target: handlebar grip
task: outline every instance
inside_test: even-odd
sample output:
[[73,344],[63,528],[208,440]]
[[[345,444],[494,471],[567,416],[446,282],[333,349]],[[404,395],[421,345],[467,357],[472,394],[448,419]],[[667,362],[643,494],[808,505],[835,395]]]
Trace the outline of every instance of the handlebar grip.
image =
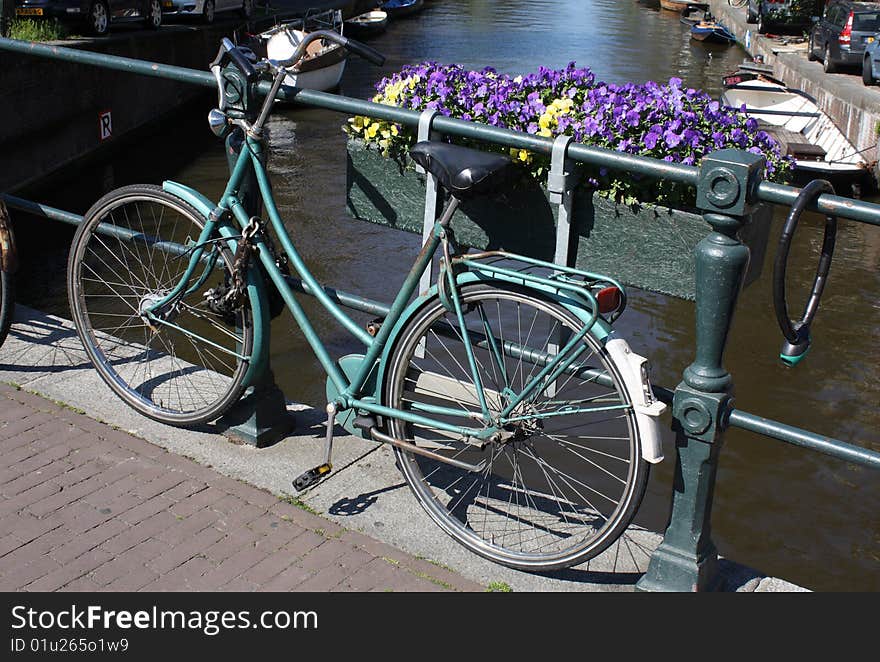
[[385,61],[385,56],[378,51],[360,42],[350,39],[348,39],[345,47],[351,52],[361,57],[378,66],[382,66]]

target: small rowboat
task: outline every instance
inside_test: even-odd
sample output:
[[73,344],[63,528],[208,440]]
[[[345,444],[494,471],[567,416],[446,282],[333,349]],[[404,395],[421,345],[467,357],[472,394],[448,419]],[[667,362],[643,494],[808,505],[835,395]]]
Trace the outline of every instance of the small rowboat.
[[424,0],[387,0],[380,8],[387,13],[390,18],[394,19],[410,15],[416,13],[424,8]]
[[800,186],[815,178],[829,179],[836,187],[851,187],[856,192],[869,173],[867,162],[855,147],[837,127],[828,115],[821,111],[813,97],[800,90],[788,87],[780,80],[758,71],[739,70],[735,73],[724,77],[720,101],[727,108],[744,112],[758,120],[760,129],[770,134],[780,145],[782,153],[795,158],[795,183]]
[[365,37],[372,36],[381,33],[386,29],[389,18],[387,12],[382,10],[376,9],[351,18],[344,21],[345,33],[352,36]]
[[698,41],[712,43],[731,44],[736,42],[736,36],[724,26],[710,18],[710,19],[695,23],[691,28],[691,37]]
[[[285,79],[285,84],[305,89],[327,91],[338,87],[347,62],[348,51],[334,42],[318,40],[309,44],[305,57],[297,67],[289,67],[289,73]],[[344,28],[340,12],[332,11],[309,16],[295,29],[291,23],[276,26],[259,34],[253,47],[260,54],[265,53],[268,58],[276,60],[285,60],[291,57],[301,41],[311,30],[331,28],[341,33]]]
[[708,4],[699,3],[690,3],[681,11],[680,18],[681,23],[692,26],[711,17]]
[[693,4],[687,0],[660,0],[660,5],[662,9],[664,9],[679,12],[679,13],[683,10],[690,4]]

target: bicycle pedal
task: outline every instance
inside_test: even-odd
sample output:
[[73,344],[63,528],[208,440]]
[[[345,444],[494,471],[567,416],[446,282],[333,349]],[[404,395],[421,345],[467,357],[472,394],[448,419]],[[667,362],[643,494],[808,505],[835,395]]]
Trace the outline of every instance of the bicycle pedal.
[[377,422],[375,418],[371,416],[357,416],[354,420],[352,424],[355,428],[368,432],[373,428],[377,426]]
[[293,480],[293,486],[298,491],[302,491],[315,484],[322,478],[330,473],[332,466],[327,462],[305,472]]

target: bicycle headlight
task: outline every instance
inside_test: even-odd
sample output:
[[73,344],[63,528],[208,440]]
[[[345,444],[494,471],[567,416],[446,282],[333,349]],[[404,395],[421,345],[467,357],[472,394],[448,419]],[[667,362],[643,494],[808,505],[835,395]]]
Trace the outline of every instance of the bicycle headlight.
[[223,138],[227,136],[231,129],[228,116],[223,112],[215,107],[208,113],[208,123],[211,130],[218,137]]

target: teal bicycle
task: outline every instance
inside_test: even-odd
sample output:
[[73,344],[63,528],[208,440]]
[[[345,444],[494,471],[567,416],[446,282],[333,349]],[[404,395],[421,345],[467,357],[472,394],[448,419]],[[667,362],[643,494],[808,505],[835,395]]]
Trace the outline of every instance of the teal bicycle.
[[[220,106],[208,115],[214,133],[243,145],[218,203],[179,183],[123,187],[102,198],[87,213],[69,252],[68,283],[73,319],[88,355],[109,387],[139,413],[172,425],[196,425],[221,416],[266,366],[265,337],[275,296],[288,308],[327,375],[327,453],[324,462],[295,479],[295,486],[303,490],[330,473],[334,426],[393,447],[401,470],[419,503],[442,529],[477,554],[512,567],[539,572],[572,566],[599,554],[619,537],[631,521],[645,492],[649,464],[662,459],[658,416],[666,406],[654,400],[645,359],[634,354],[611,326],[626,304],[624,288],[611,278],[502,252],[469,253],[456,246],[451,220],[461,200],[503,189],[513,166],[508,158],[439,142],[418,143],[411,154],[447,191],[450,199],[384,318],[363,328],[342,310],[308,271],[276,208],[265,164],[266,140],[264,126],[285,77],[314,38],[333,41],[379,64],[381,54],[332,32],[317,31],[304,40],[287,62],[261,60],[225,39],[212,68],[220,89]],[[364,345],[363,353],[333,358],[288,284],[288,268],[298,276],[332,317]],[[250,177],[267,219],[250,213],[243,199]],[[420,276],[431,267],[435,253],[440,255],[437,284],[418,293]],[[271,91],[255,103],[255,85],[263,75],[272,80]]]

